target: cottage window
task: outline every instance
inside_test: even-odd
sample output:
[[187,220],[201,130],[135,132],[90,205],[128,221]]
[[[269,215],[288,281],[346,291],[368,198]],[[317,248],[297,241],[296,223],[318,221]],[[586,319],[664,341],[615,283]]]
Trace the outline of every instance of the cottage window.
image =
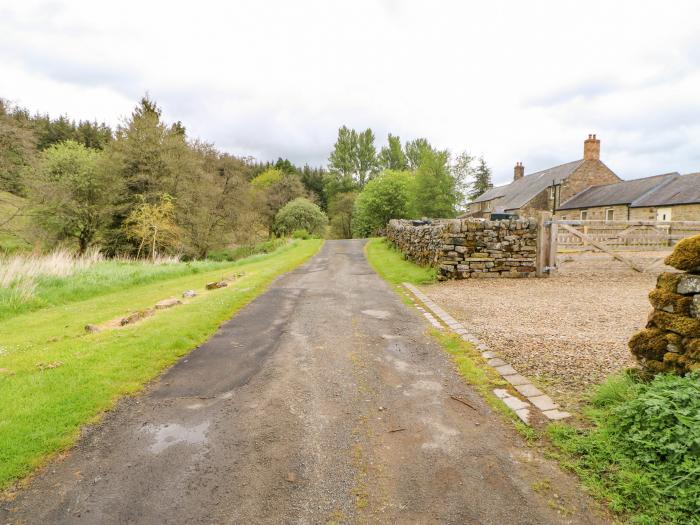
[[587,220],[588,212],[587,210],[581,210],[580,215],[580,220]]
[[490,209],[491,211],[491,201],[487,201],[485,204],[485,210],[489,211]]
[[607,209],[606,212],[606,222],[610,222],[614,221],[614,209]]

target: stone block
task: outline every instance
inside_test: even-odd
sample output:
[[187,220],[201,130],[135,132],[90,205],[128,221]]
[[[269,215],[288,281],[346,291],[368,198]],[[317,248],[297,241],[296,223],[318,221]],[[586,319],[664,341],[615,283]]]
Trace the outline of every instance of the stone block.
[[498,367],[503,366],[508,364],[500,358],[493,358],[488,361],[487,362],[488,365],[494,367]]
[[500,366],[496,367],[496,371],[502,376],[506,376],[513,375],[517,374],[517,371],[510,365],[502,365],[504,366]]
[[541,396],[544,394],[538,388],[531,384],[524,384],[515,386],[516,390],[526,397],[532,397]]
[[682,294],[696,294],[700,293],[700,275],[685,274],[679,278],[677,286],[677,293]]
[[515,386],[526,384],[529,384],[530,382],[528,379],[519,374],[512,374],[514,375],[509,375],[503,378],[507,381],[512,385]]
[[510,408],[515,411],[520,409],[527,408],[531,405],[513,396],[503,397],[502,401]]
[[549,419],[552,420],[559,420],[567,418],[571,416],[570,412],[560,411],[556,409],[546,410],[541,412]]
[[552,410],[557,409],[558,405],[547,395],[539,395],[541,396],[529,397],[529,401],[534,405],[541,411]]

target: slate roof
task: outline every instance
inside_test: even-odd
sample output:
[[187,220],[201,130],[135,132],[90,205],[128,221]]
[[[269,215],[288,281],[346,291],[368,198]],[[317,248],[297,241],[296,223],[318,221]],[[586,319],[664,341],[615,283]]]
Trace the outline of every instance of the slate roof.
[[604,185],[592,186],[575,195],[559,206],[557,210],[562,210],[626,204],[630,204],[669,184],[675,179],[681,176],[678,172],[674,172],[645,178]]
[[542,191],[553,184],[559,184],[576,170],[584,161],[578,160],[527,175],[518,180],[506,185],[495,187],[487,191],[472,202],[477,203],[492,200],[498,198],[504,198],[498,203],[497,210],[507,210],[518,209],[525,205]]
[[683,204],[696,204],[700,203],[700,172],[680,176],[659,187],[652,192],[643,196],[631,203],[630,207],[663,206],[667,206]]

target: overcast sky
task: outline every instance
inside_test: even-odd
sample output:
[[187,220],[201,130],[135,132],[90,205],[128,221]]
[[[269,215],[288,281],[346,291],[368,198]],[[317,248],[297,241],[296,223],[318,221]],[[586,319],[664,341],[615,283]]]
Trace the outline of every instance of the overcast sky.
[[528,173],[582,157],[582,142],[589,132],[602,140],[602,159],[622,178],[634,178],[672,171],[700,171],[700,2],[592,1],[404,1],[400,0],[350,1],[121,1],[117,2],[0,0],[0,96],[38,111],[116,124],[129,114],[140,96],[147,92],[162,106],[166,120],[182,120],[191,135],[214,143],[223,150],[264,160],[286,157],[297,163],[325,164],[340,125],[373,129],[381,147],[389,131],[406,139],[424,136],[437,146],[484,156],[492,167],[497,184],[511,179],[515,162],[522,161]]

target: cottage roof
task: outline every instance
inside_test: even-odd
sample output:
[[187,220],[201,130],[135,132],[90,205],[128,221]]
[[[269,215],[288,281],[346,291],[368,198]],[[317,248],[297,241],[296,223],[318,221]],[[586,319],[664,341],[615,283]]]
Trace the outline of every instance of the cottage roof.
[[557,208],[563,210],[626,204],[630,204],[641,198],[645,197],[681,175],[676,172],[604,185],[592,186],[575,195]]
[[472,202],[482,202],[492,200],[498,198],[504,199],[498,202],[498,209],[507,210],[518,209],[525,205],[542,191],[553,184],[559,184],[574,172],[585,160],[578,160],[533,173],[525,176],[507,185],[495,187],[487,191]]
[[667,183],[660,186],[653,191],[641,197],[630,204],[631,207],[663,206],[667,206],[683,204],[693,204],[700,203],[700,172],[697,172],[676,177]]

